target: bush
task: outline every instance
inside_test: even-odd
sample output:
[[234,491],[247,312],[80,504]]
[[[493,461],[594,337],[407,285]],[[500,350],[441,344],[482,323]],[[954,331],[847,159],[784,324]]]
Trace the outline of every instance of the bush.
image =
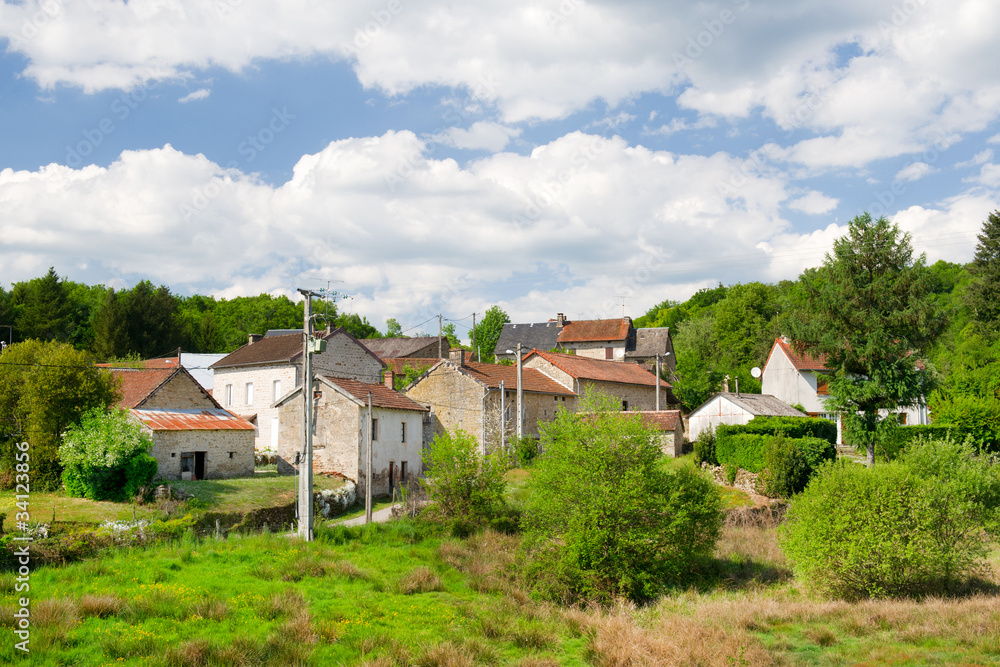
[[431,446],[424,454],[424,459],[427,464],[426,485],[427,494],[434,507],[431,513],[445,520],[459,519],[477,526],[484,525],[504,511],[505,503],[503,496],[506,485],[503,476],[506,468],[500,451],[482,456],[479,445],[473,436],[460,429],[453,433],[446,432],[436,437]]
[[898,463],[878,463],[870,469],[852,463],[825,465],[804,491],[792,501],[786,524],[780,530],[781,545],[799,577],[817,590],[829,596],[850,599],[921,594],[938,594],[953,590],[956,584],[973,574],[986,555],[989,535],[996,535],[1000,513],[1000,476],[990,461],[976,455],[971,445],[944,441],[923,441],[914,443]]
[[818,469],[824,462],[837,460],[837,449],[835,444],[823,438],[811,437],[801,437],[792,440],[797,448],[802,452],[811,471],[812,470]]
[[716,441],[716,457],[721,465],[732,465],[757,474],[764,469],[764,452],[766,444],[771,438],[770,436],[743,433],[729,434],[724,431],[721,425],[718,430]]
[[[969,440],[975,446],[983,446],[989,451],[997,451],[997,440],[981,440],[975,437],[971,428],[938,424],[899,426],[889,419],[884,419],[880,423],[876,438],[876,458],[881,461],[893,461],[900,457],[912,442],[920,439],[927,440],[939,440],[953,439],[959,441]],[[844,433],[845,443],[855,445],[858,441],[853,432],[849,429]]]
[[526,467],[534,460],[538,453],[539,449],[538,442],[536,439],[526,436],[519,438],[515,437],[510,438],[512,447],[515,453],[517,465],[520,467]]
[[972,395],[949,396],[938,393],[932,399],[929,406],[934,419],[934,425],[961,429],[962,433],[972,437],[975,441],[991,451],[1000,451],[1000,400],[995,396],[983,397]]
[[824,439],[831,444],[836,445],[837,439],[837,427],[835,423],[826,419],[803,417],[779,417],[757,416],[745,425],[719,425],[716,435],[718,439],[726,435],[744,434],[767,435],[781,435],[791,438],[799,438],[812,437]]
[[522,521],[527,562],[525,576],[538,595],[565,603],[591,601],[606,603],[620,596],[636,601],[651,600],[672,582],[678,582],[690,573],[698,560],[711,555],[721,526],[721,501],[716,486],[698,470],[688,467],[667,471],[661,465],[661,454],[656,435],[644,426],[638,416],[621,412],[605,397],[587,397],[581,407],[582,415],[560,411],[552,422],[542,426],[542,452],[537,459],[528,485],[529,493]]
[[[800,444],[803,440],[795,440],[777,436],[768,441],[765,448],[765,467],[758,480],[761,492],[768,497],[777,498],[788,498],[804,489],[813,470]],[[824,444],[830,444],[823,440],[818,440]]]
[[718,465],[718,461],[716,455],[716,441],[714,429],[709,428],[701,431],[693,444],[693,448],[695,463],[699,465],[704,461],[713,466]]
[[140,488],[148,484],[156,474],[156,462],[147,452],[154,446],[151,437],[143,432],[140,425],[130,419],[126,410],[97,410],[88,411],[77,425],[71,426],[63,436],[63,444],[59,451],[59,459],[64,467],[62,478],[69,495],[97,500],[125,500],[134,497]]

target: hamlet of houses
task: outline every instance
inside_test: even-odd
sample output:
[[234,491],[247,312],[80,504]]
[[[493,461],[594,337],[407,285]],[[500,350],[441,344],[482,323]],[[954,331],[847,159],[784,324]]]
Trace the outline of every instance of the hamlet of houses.
[[[548,322],[504,325],[493,354],[500,363],[481,363],[442,337],[390,338],[359,340],[340,327],[317,332],[323,349],[310,354],[315,383],[312,394],[313,472],[350,479],[363,491],[367,441],[372,443],[372,493],[388,494],[423,474],[423,453],[440,433],[461,429],[475,438],[483,452],[507,448],[516,436],[539,438],[541,425],[555,418],[559,410],[577,411],[585,394],[599,392],[612,398],[624,413],[635,413],[658,434],[663,452],[673,457],[682,454],[685,440],[694,439],[701,430],[723,423],[744,423],[756,415],[804,415],[790,404],[822,407],[823,362],[795,355],[785,340],[777,339],[763,374],[764,394],[719,393],[684,420],[668,380],[677,364],[669,328],[636,329],[630,319],[570,320],[561,313]],[[280,472],[297,472],[304,463],[303,378],[303,331],[279,330],[250,335],[246,344],[227,355],[188,355],[147,361],[141,368],[114,369],[123,393],[121,404],[152,438],[161,480],[245,476],[253,472],[256,453],[276,458]],[[402,368],[416,369],[421,374],[400,390],[393,385]]]

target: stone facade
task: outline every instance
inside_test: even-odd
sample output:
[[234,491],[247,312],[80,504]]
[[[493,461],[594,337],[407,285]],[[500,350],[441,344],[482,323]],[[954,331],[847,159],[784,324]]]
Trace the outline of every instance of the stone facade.
[[142,409],[180,409],[215,408],[216,406],[204,390],[190,377],[182,373],[177,373],[142,402]]
[[[656,385],[627,384],[586,379],[578,379],[541,356],[533,355],[524,362],[524,367],[537,369],[565,387],[574,391],[581,397],[592,391],[599,391],[617,399],[622,407],[630,411],[651,411],[656,409]],[[668,405],[669,391],[665,382],[660,388],[660,406],[663,410]]]
[[[302,363],[298,360],[273,362],[247,366],[215,367],[213,395],[225,409],[244,416],[256,415],[255,423],[256,429],[255,448],[261,450],[278,451],[283,431],[279,426],[280,414],[274,404],[301,384]],[[339,331],[327,339],[327,350],[311,357],[314,373],[373,383],[379,383],[383,365],[375,356],[346,333]],[[248,398],[248,384],[252,385],[252,397]],[[275,383],[280,385],[275,391]]]
[[218,431],[188,430],[154,431],[147,426],[143,426],[143,431],[151,435],[155,444],[150,453],[158,462],[157,480],[180,480],[182,454],[200,452],[204,453],[205,479],[253,476],[254,470],[253,430],[222,430]]
[[[367,455],[367,405],[363,405],[321,381],[319,385],[320,397],[314,401],[315,428],[313,436],[313,470],[317,473],[335,474],[356,482],[360,497],[365,493],[365,470]],[[372,451],[372,495],[388,495],[401,484],[408,484],[422,473],[423,437],[423,411],[374,407],[371,414],[377,422]],[[296,456],[302,449],[302,398],[300,392],[278,405],[280,429],[279,469],[288,472],[298,470]]]
[[612,352],[611,359],[615,361],[624,361],[626,349],[626,341],[622,340],[620,341],[599,341],[577,342],[569,342],[560,344],[566,349],[574,351],[576,355],[590,358],[604,360],[608,359],[607,352],[609,348]]

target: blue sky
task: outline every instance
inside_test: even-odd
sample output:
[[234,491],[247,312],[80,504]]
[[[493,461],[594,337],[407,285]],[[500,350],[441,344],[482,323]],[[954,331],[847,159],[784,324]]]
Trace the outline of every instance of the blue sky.
[[666,298],[682,300],[704,285],[790,278],[818,263],[849,220],[865,210],[893,218],[930,260],[969,261],[981,223],[1000,201],[1000,70],[990,27],[1000,24],[1000,6],[985,0],[827,3],[736,0],[705,2],[486,1],[460,7],[434,0],[388,0],[321,5],[306,0],[114,1],[27,0],[0,4],[0,239],[0,276],[5,283],[41,275],[50,266],[71,279],[120,287],[148,278],[181,294],[197,292],[228,296],[323,286],[329,279],[353,298],[342,304],[382,327],[387,316],[412,325],[440,312],[455,320],[499,302],[518,321],[539,321],[562,311],[574,318],[620,316],[623,296],[634,317]]

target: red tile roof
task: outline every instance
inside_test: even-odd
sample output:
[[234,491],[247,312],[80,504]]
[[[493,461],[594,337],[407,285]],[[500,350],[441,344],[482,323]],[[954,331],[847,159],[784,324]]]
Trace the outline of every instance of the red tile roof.
[[581,320],[567,322],[558,334],[558,343],[606,341],[623,341],[627,340],[631,324],[630,319],[624,318],[619,320]]
[[[498,388],[503,380],[505,390],[517,390],[517,370],[515,365],[488,364],[475,362],[466,362],[462,369],[467,375],[481,382],[489,388]],[[567,396],[575,396],[575,393],[536,369],[523,368],[524,391]]]
[[122,408],[136,408],[177,372],[178,368],[142,369],[135,369],[113,368],[112,373],[120,383],[122,397],[118,404]]
[[221,408],[217,409],[168,410],[150,410],[134,409],[130,410],[131,414],[156,431],[216,430],[254,430],[254,426],[245,420],[234,415]]
[[825,363],[825,355],[820,355],[817,359],[806,354],[799,354],[795,352],[791,345],[782,338],[778,337],[775,341],[775,346],[780,347],[797,370],[811,370],[816,371],[823,370],[827,370]]
[[[525,356],[525,361],[536,355],[556,366],[574,378],[599,381],[651,386],[656,386],[656,376],[637,364],[595,359],[578,355],[545,352],[534,350]],[[661,388],[670,388],[670,384],[660,379]]]
[[323,377],[323,380],[340,388],[358,400],[367,404],[369,391],[371,394],[373,407],[390,409],[411,410],[426,412],[428,409],[399,392],[389,388],[382,384],[371,384],[343,378]]
[[634,413],[640,415],[645,426],[652,428],[659,431],[675,431],[682,423],[681,411],[677,410],[664,410],[662,411],[641,411]]

